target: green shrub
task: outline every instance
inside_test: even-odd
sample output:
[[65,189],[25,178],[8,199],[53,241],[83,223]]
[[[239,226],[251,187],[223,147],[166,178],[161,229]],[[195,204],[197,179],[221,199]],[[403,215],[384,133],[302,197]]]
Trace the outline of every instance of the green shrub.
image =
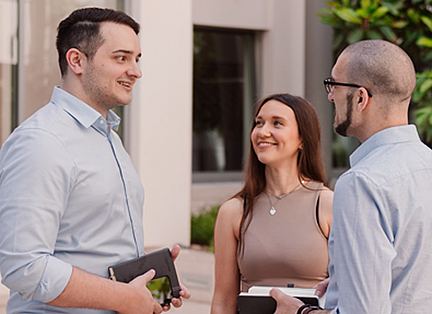
[[215,205],[210,207],[210,209],[204,208],[201,209],[198,215],[191,215],[191,243],[196,244],[208,246],[212,246],[213,242],[213,235],[216,218],[220,205]]

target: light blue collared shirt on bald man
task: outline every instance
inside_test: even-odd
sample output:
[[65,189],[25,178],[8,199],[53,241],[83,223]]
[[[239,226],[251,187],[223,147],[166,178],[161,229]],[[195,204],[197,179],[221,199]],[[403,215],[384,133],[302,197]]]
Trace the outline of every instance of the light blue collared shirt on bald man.
[[144,194],[141,182],[117,134],[110,129],[119,127],[120,118],[109,110],[106,120],[101,114],[70,94],[56,87],[49,103],[20,125],[3,145],[0,154],[0,266],[3,283],[12,291],[7,306],[7,313],[37,313],[105,313],[109,312],[81,309],[67,309],[45,305],[60,295],[68,283],[73,266],[103,277],[108,277],[107,267],[144,254],[142,214]]
[[329,272],[331,280],[327,294],[326,308],[337,308],[332,313],[353,314],[387,313],[398,314],[420,314],[429,313],[432,308],[432,163],[432,151],[420,141],[415,125],[407,125],[383,130],[375,134],[362,144],[350,157],[351,169],[341,176],[337,182],[334,195],[333,212],[334,217],[329,242],[330,263]]

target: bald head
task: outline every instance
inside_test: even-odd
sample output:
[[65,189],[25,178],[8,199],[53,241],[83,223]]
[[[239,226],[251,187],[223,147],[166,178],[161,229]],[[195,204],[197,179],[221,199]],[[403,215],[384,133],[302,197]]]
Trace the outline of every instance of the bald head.
[[353,44],[347,47],[340,55],[347,59],[345,70],[345,74],[349,80],[368,88],[372,95],[383,98],[392,103],[408,103],[416,84],[416,76],[413,63],[408,55],[398,46],[386,41],[380,40],[365,40]]

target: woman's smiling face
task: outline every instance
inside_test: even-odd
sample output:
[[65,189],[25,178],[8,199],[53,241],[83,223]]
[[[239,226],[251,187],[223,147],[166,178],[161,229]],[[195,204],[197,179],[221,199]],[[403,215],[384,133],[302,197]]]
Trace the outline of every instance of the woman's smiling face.
[[261,163],[268,165],[281,165],[288,163],[297,162],[298,153],[301,146],[301,140],[299,135],[297,121],[293,110],[288,106],[276,100],[272,99],[267,102],[263,105],[255,118],[255,126],[251,134],[251,139],[254,150]]

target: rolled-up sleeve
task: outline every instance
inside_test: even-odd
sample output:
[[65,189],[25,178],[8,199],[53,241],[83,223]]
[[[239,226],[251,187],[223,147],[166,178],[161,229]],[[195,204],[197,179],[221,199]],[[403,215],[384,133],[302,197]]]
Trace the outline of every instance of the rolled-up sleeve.
[[60,222],[65,210],[69,194],[73,186],[75,166],[64,145],[54,135],[44,130],[26,129],[16,131],[3,145],[0,155],[0,266],[2,277],[2,283],[10,289],[18,292],[21,299],[28,301],[33,300],[47,303],[56,298],[65,288],[70,278],[73,266],[58,259],[53,256]]

